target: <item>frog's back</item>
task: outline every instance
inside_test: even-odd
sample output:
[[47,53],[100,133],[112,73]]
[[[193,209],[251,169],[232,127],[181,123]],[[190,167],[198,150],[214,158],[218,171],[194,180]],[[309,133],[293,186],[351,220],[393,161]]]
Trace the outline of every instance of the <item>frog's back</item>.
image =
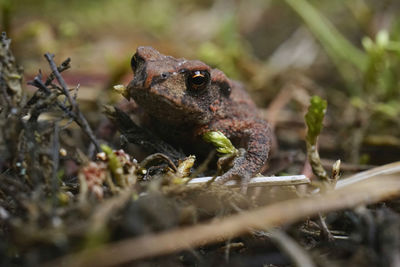
[[227,104],[227,108],[231,110],[231,114],[233,114],[238,117],[249,118],[253,117],[258,119],[258,110],[254,102],[250,96],[247,92],[242,83],[235,81],[231,81],[232,85],[232,89],[229,98],[231,103]]

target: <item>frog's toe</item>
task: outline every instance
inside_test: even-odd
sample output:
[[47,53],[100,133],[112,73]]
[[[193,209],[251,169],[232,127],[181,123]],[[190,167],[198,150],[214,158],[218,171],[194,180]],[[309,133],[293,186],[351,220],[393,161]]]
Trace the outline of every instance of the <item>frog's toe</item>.
[[242,176],[241,181],[240,192],[243,194],[247,194],[247,191],[248,187],[251,177],[250,175],[247,175],[243,177]]
[[236,180],[240,181],[240,189],[241,193],[246,194],[247,192],[249,182],[251,178],[251,175],[242,173],[228,171],[228,172],[223,175],[216,180],[215,182],[220,185],[222,185],[231,180]]

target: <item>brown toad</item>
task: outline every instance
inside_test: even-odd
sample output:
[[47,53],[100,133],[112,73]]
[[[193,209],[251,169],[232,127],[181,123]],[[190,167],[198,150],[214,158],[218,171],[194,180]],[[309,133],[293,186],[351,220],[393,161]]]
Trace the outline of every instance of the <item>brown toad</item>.
[[138,105],[143,108],[150,119],[151,128],[164,139],[181,146],[192,153],[207,149],[201,136],[208,131],[221,131],[232,141],[235,146],[244,148],[246,152],[234,160],[232,168],[222,175],[220,182],[222,183],[235,178],[241,178],[242,192],[246,192],[249,179],[259,172],[266,162],[270,151],[272,134],[268,123],[259,118],[257,108],[240,83],[228,79],[222,71],[211,68],[203,62],[196,60],[179,59],[161,54],[156,50],[150,47],[139,47],[131,61],[134,77],[128,86],[128,92]]

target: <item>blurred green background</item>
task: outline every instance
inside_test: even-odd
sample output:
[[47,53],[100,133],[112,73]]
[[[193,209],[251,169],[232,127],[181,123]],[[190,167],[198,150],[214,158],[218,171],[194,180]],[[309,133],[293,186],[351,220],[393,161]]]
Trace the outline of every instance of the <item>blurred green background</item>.
[[[42,55],[48,51],[54,53],[58,62],[67,57],[72,57],[72,69],[65,75],[71,86],[79,83],[87,89],[86,99],[96,99],[100,95],[102,102],[108,102],[107,94],[99,94],[109,90],[113,84],[126,83],[131,76],[129,61],[138,46],[151,45],[165,54],[192,59],[199,59],[224,71],[228,76],[243,81],[260,107],[271,108],[270,103],[277,103],[280,96],[283,107],[279,109],[278,118],[274,118],[279,137],[285,142],[292,143],[302,138],[302,118],[310,95],[317,94],[328,100],[327,137],[322,148],[337,148],[343,152],[347,160],[354,162],[369,162],[371,157],[368,151],[362,151],[363,144],[375,147],[391,147],[397,154],[400,146],[400,86],[399,82],[400,60],[400,2],[395,0],[350,0],[346,1],[312,0],[235,0],[198,1],[186,0],[92,0],[35,0],[1,0],[1,30],[6,31],[13,40],[13,49],[19,62],[24,68],[27,79],[35,75],[39,69],[48,70]],[[283,129],[296,127],[300,130],[296,139]]]

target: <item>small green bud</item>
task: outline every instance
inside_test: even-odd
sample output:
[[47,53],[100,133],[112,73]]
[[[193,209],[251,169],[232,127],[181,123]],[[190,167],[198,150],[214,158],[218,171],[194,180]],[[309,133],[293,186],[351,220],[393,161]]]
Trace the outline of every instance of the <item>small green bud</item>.
[[308,129],[306,138],[308,142],[312,145],[316,144],[316,142],[317,138],[321,131],[323,126],[323,120],[326,112],[327,106],[327,102],[323,99],[318,96],[313,96],[310,101],[310,105],[307,114],[306,113],[305,118],[306,124]]
[[231,142],[222,132],[218,131],[209,131],[211,132],[207,132],[202,136],[205,141],[213,144],[218,152],[224,154],[234,154],[238,152],[238,150],[233,146]]

